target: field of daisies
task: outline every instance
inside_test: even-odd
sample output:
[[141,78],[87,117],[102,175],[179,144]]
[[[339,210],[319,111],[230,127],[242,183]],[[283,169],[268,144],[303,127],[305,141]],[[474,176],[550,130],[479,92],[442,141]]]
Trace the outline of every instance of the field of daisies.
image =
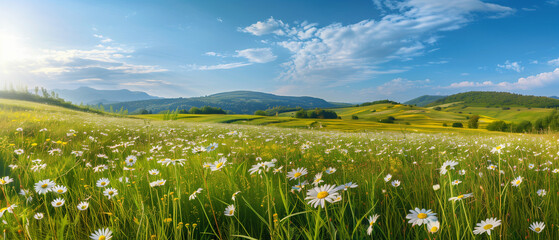
[[351,239],[559,239],[559,143],[557,135],[507,135],[439,133],[432,134],[392,132],[349,133],[271,128],[254,126],[195,124],[176,121],[152,121],[102,116],[66,111],[46,111],[0,107],[0,225],[1,239]]

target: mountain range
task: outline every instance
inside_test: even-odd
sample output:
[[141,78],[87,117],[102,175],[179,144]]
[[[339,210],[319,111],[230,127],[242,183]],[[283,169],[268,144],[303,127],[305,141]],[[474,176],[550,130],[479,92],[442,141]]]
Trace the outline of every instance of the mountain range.
[[234,91],[230,92],[225,92],[202,97],[180,98],[172,98],[158,99],[135,101],[110,104],[114,109],[118,109],[122,108],[126,109],[131,113],[137,113],[144,110],[150,111],[156,113],[167,110],[188,110],[193,107],[200,107],[207,106],[218,107],[231,113],[242,114],[252,114],[257,110],[264,110],[280,106],[293,108],[297,107],[306,108],[329,108],[341,106],[349,106],[352,104],[337,103],[329,102],[323,99],[312,97],[305,97],[281,96],[267,93],[248,91]]
[[82,87],[75,89],[71,90],[67,89],[53,89],[60,97],[75,104],[79,104],[82,103],[86,105],[91,105],[108,104],[120,102],[135,101],[139,100],[160,99],[160,97],[152,96],[144,92],[136,91],[131,91],[126,89],[114,90],[100,90],[88,87]]
[[[284,96],[252,91],[236,91],[213,94],[208,96],[184,98],[162,98],[150,95],[144,92],[125,90],[99,90],[88,87],[82,87],[73,90],[59,89],[53,90],[62,98],[75,104],[97,105],[102,104],[106,107],[111,106],[115,109],[127,109],[129,113],[138,113],[145,110],[156,113],[167,110],[188,110],[193,107],[209,106],[222,108],[230,113],[243,114],[252,114],[257,110],[264,110],[276,107],[294,108],[299,107],[307,109],[345,107],[351,106],[354,104],[329,102],[323,99],[305,96],[301,97]],[[550,97],[530,96],[504,92],[489,92],[473,91],[446,96],[434,95],[426,95],[404,102],[404,104],[426,107],[450,103],[459,103],[466,106],[501,107],[521,106],[547,108],[559,106],[559,98],[554,96]]]

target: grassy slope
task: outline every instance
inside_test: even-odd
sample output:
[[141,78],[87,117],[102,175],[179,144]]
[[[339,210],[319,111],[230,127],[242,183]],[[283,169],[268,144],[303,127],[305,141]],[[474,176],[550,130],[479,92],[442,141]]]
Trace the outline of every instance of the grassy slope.
[[450,104],[453,106],[443,110],[456,113],[461,112],[465,114],[476,114],[493,118],[506,121],[515,122],[519,122],[523,120],[534,121],[541,117],[550,113],[554,109],[538,108],[512,107],[508,110],[504,110],[501,108],[472,107],[463,107],[463,105],[454,105]]

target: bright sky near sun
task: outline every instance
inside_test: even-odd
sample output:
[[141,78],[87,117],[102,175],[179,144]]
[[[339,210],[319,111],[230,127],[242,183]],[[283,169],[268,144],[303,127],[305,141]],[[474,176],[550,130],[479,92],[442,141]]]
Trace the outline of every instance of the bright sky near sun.
[[385,1],[379,0],[329,1],[325,0],[237,1],[120,1],[116,0],[76,1],[52,1],[0,0],[0,81],[33,86],[73,89],[84,85],[99,89],[124,89],[137,90],[164,97],[190,97],[235,90],[254,90],[284,95],[320,97],[330,101],[355,102],[383,99],[403,101],[425,94],[449,94],[473,90],[493,90],[535,95],[559,95],[559,0],[525,1],[503,0],[454,0],[450,1],[420,0]]

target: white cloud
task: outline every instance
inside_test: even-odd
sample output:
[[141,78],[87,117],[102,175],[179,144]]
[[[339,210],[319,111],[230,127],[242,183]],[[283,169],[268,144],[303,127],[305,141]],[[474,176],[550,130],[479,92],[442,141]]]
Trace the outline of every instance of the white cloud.
[[524,70],[524,67],[519,64],[521,63],[517,62],[511,62],[508,60],[504,63],[506,64],[497,64],[498,68],[504,69],[511,70],[518,72],[520,72]]
[[489,13],[496,17],[509,14],[515,10],[508,7],[474,0],[437,1],[423,0],[409,0],[392,4],[383,0],[374,2],[391,13],[378,20],[368,19],[352,24],[346,25],[336,23],[323,27],[318,27],[314,24],[302,23],[292,27],[272,17],[265,21],[255,23],[240,30],[260,37],[266,34],[274,34],[285,39],[274,44],[290,51],[291,59],[281,65],[286,69],[280,77],[287,80],[335,86],[340,82],[360,81],[371,78],[379,74],[380,64],[396,60],[405,61],[429,52],[438,39],[438,33],[457,29],[472,21],[474,13],[479,12]]
[[223,22],[223,19],[218,17],[216,20],[221,23]]
[[271,17],[265,21],[259,21],[251,25],[244,28],[240,28],[239,30],[243,32],[250,33],[257,36],[260,36],[273,33],[279,35],[285,35],[284,28],[288,27],[288,25],[283,23],[281,20],[276,20],[272,17]]
[[162,80],[140,80],[142,81],[137,81],[121,83],[120,85],[127,86],[158,86],[165,85],[169,85],[172,83]]
[[550,60],[547,62],[549,65],[555,66],[559,66],[559,58],[556,59]]
[[[88,85],[105,86],[113,86],[130,79],[136,79],[142,76],[148,75],[152,77],[155,74],[168,71],[168,70],[155,65],[144,65],[127,62],[133,59],[135,51],[131,48],[125,45],[115,43],[111,41],[105,41],[106,43],[89,48],[57,50],[32,48],[31,45],[21,42],[25,47],[26,51],[21,53],[21,59],[14,59],[5,63],[0,71],[0,78],[9,77],[25,83],[29,85],[39,85],[51,87],[68,87]],[[104,36],[96,33],[93,37],[98,38],[100,43],[104,40],[110,39]]]
[[453,83],[449,86],[446,88],[459,88],[476,87],[481,87],[492,86],[496,85],[494,83],[490,81],[480,82],[463,81],[458,83]]
[[465,81],[457,83],[453,83],[449,86],[443,88],[466,88],[487,87],[495,89],[507,90],[511,90],[516,89],[525,90],[542,87],[554,83],[559,82],[559,68],[557,68],[551,72],[540,73],[536,75],[532,75],[527,77],[520,78],[515,82],[506,82],[494,83],[490,81],[482,82],[477,82]]
[[221,70],[237,68],[251,65],[254,63],[240,62],[236,62],[232,63],[223,64],[211,65],[202,65],[190,64],[185,66],[187,69],[192,70],[198,70],[202,71],[213,70]]
[[379,95],[384,96],[393,96],[394,94],[406,92],[412,89],[423,88],[427,87],[431,83],[430,79],[420,80],[409,80],[402,78],[395,78],[379,86],[371,88],[362,89],[359,93],[362,95],[368,95],[373,94],[377,96]]
[[103,79],[99,78],[84,78],[86,79],[81,79],[75,81],[77,82],[96,82],[103,81]]
[[242,57],[246,58],[249,62],[258,63],[265,63],[273,61],[277,58],[272,52],[270,48],[252,48],[248,49],[240,50],[235,51],[237,52],[237,57]]

